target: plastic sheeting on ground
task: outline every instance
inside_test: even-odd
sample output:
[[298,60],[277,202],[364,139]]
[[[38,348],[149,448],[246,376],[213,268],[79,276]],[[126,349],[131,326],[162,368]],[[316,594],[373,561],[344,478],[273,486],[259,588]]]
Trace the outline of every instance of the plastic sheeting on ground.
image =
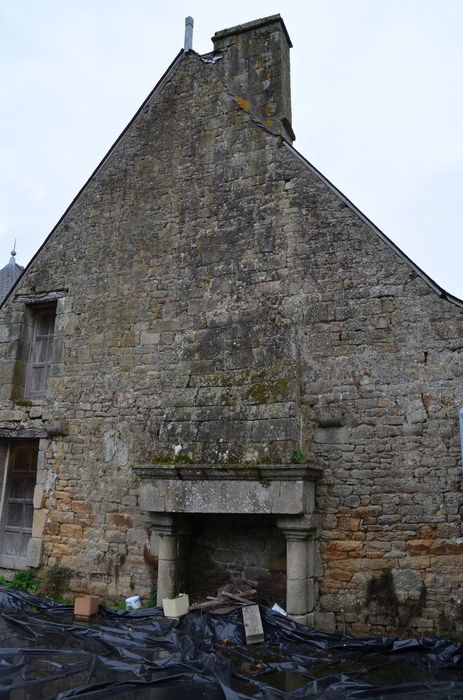
[[93,623],[75,622],[72,607],[0,587],[0,697],[15,700],[47,698],[98,698],[112,696],[125,700],[149,698],[153,700],[204,700],[252,698],[256,700],[273,700],[279,698],[309,698],[363,700],[369,698],[435,700],[463,698],[463,644],[431,638],[398,640],[384,637],[367,639],[328,634],[300,625],[269,609],[261,608],[265,639],[263,644],[246,646],[241,610],[237,608],[221,616],[195,610],[179,620],[165,619],[160,609],[154,608],[115,613],[103,608]]

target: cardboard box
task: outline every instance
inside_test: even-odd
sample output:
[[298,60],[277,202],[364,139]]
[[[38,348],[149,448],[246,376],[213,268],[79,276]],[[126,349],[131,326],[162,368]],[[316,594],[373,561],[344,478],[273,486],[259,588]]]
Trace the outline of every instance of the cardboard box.
[[101,599],[99,596],[87,595],[76,597],[74,603],[74,613],[75,617],[80,618],[87,619],[97,615]]

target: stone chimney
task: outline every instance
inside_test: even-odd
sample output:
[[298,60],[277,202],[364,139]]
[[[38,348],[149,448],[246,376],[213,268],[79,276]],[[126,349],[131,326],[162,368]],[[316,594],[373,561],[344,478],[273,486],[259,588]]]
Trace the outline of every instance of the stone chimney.
[[282,17],[278,14],[217,32],[212,38],[215,52],[223,53],[223,59],[216,64],[222,78],[241,106],[270,130],[281,135],[291,143],[295,138],[291,125],[290,69],[289,50],[292,45]]

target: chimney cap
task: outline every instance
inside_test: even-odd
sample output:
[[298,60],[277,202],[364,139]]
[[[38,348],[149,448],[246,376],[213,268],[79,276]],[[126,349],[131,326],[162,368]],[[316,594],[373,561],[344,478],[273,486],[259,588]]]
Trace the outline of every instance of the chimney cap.
[[230,36],[241,34],[250,31],[275,23],[280,23],[283,32],[291,49],[292,43],[283,20],[280,14],[276,14],[271,16],[270,16],[239,25],[215,32],[214,36],[212,37],[212,41],[215,42]]

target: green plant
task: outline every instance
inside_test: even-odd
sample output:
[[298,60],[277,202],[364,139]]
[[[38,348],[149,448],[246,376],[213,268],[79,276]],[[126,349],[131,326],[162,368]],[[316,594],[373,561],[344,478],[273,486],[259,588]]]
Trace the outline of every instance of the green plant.
[[454,633],[448,630],[445,629],[441,629],[438,631],[438,635],[440,639],[449,640],[451,640],[455,638]]
[[305,464],[307,461],[306,457],[303,451],[296,449],[298,450],[294,450],[292,454],[291,461],[294,464]]
[[46,572],[41,585],[41,589],[48,597],[61,602],[63,601],[62,595],[66,589],[73,574],[72,570],[66,567],[61,566],[58,564],[53,564]]
[[7,581],[2,575],[0,578],[0,585],[10,588],[25,591],[29,593],[36,593],[40,583],[33,573],[30,569],[25,569],[27,570],[18,571],[10,581]]
[[458,630],[458,622],[446,613],[442,611],[439,616],[436,632],[437,636],[442,639],[454,641],[463,642],[463,631],[460,627]]
[[144,600],[141,605],[142,608],[147,608],[156,607],[157,605],[157,588],[155,588],[151,590],[149,595],[145,602]]
[[73,605],[73,601],[71,598],[63,596],[58,596],[52,599],[57,603],[64,605]]

